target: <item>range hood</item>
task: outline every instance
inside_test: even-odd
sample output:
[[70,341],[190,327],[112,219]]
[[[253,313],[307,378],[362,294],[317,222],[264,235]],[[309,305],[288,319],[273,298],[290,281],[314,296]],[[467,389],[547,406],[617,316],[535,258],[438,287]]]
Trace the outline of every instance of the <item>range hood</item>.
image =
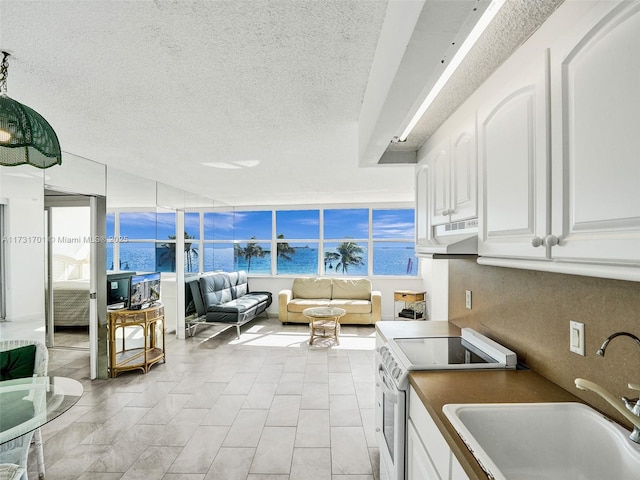
[[477,256],[478,250],[478,219],[473,219],[465,221],[446,224],[433,227],[433,236],[417,244],[415,251],[418,256],[434,258],[456,258],[473,257]]

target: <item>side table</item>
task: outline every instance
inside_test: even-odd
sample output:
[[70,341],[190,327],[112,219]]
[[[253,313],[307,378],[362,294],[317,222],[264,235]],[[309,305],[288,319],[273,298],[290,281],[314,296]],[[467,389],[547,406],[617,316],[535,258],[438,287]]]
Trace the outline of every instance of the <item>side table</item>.
[[[110,376],[115,377],[119,372],[136,369],[140,369],[146,374],[152,365],[160,361],[165,362],[165,340],[164,309],[162,305],[158,304],[145,309],[135,310],[117,310],[108,312],[109,350],[109,366]],[[127,328],[131,329],[135,328],[140,330],[143,345],[126,346],[128,336],[125,331]],[[118,343],[117,333],[119,329],[121,334],[121,343],[118,349]]]
[[302,314],[309,318],[310,322],[310,336],[309,345],[313,345],[315,338],[322,337],[334,338],[339,346],[340,318],[346,314],[346,310],[340,308],[330,307],[312,307],[304,310]]
[[396,290],[394,293],[394,300],[395,320],[403,320],[407,319],[414,320],[422,319],[426,318],[426,292],[420,292],[408,290]]

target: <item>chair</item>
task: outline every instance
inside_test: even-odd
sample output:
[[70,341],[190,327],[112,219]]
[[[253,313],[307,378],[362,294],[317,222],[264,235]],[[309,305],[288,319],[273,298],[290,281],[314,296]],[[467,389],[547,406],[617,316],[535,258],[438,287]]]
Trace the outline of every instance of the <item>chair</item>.
[[24,473],[24,469],[18,465],[9,463],[0,463],[0,480],[17,480],[21,478]]
[[[32,439],[37,455],[37,460],[39,479],[42,480],[45,476],[45,471],[43,447],[41,430],[38,429],[33,432],[20,438],[4,444],[0,447],[0,463],[18,463],[23,469],[22,477],[17,476],[16,478],[28,479],[27,472],[27,459],[29,451],[29,446]],[[46,376],[48,367],[48,351],[45,345],[40,342],[32,340],[4,340],[0,342],[0,352],[4,352],[26,346],[35,345],[35,356],[32,376]]]

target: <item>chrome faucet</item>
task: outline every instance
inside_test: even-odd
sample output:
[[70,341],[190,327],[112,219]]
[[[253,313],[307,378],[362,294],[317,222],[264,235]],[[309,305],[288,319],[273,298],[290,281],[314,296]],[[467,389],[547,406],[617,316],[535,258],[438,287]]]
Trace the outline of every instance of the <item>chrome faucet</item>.
[[633,334],[626,332],[616,332],[605,339],[605,340],[601,346],[597,351],[596,354],[600,356],[605,356],[605,351],[608,345],[612,339],[621,336],[627,336],[634,339],[640,346],[640,338]]
[[[620,398],[626,408],[623,408],[619,401],[602,387],[588,380],[580,378],[575,378],[575,384],[578,389],[588,391],[592,391],[598,394],[624,416],[634,427],[632,432],[629,437],[634,443],[640,443],[640,398],[631,399],[624,397]],[[605,339],[599,350],[595,353],[600,356],[604,357],[606,349],[611,340],[619,336],[627,336],[634,339],[640,346],[640,338],[633,334],[626,332],[616,332]],[[628,387],[633,390],[640,391],[640,385],[628,383]]]

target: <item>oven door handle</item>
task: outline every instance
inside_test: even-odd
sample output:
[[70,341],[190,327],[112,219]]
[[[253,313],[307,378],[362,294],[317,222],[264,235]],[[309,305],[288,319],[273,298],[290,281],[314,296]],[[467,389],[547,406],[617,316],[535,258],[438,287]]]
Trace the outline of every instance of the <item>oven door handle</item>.
[[396,392],[396,389],[392,382],[389,380],[387,375],[382,365],[378,365],[378,376],[381,385],[385,393],[393,403],[398,403],[398,396]]

